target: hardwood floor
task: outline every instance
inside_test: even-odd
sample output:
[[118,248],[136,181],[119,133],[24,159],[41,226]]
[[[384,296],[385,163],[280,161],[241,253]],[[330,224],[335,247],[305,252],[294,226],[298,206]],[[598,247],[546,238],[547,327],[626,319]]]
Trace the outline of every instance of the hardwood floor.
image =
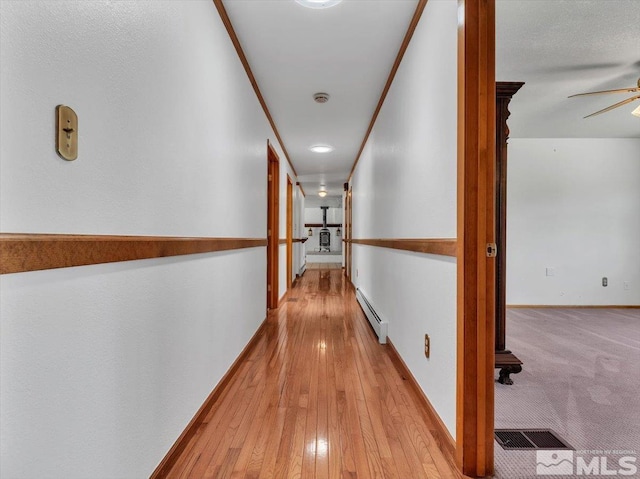
[[171,478],[310,478],[387,479],[454,478],[461,477],[438,447],[412,390],[395,368],[386,347],[379,345],[355,300],[353,290],[347,286],[341,270],[321,268],[307,271],[281,304],[268,318],[264,333],[219,398],[166,477]]
[[339,263],[317,263],[307,262],[306,264],[306,268],[307,270],[318,269],[342,269],[342,264],[338,262]]

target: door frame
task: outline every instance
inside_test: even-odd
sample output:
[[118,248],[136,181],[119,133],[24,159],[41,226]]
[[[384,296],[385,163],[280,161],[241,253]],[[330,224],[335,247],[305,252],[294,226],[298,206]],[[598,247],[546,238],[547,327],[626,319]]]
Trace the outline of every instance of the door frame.
[[279,296],[279,198],[280,194],[279,187],[279,179],[280,173],[279,162],[279,158],[275,150],[269,141],[267,141],[267,248],[267,309],[274,309],[278,307]]
[[287,291],[291,288],[293,284],[293,208],[293,181],[287,173],[287,186],[286,209],[286,251]]
[[457,235],[458,241],[457,264],[457,370],[456,459],[463,474],[474,477],[492,476],[494,471],[494,386],[495,340],[495,260],[493,247],[488,253],[488,248],[496,242],[495,162],[495,0],[458,0],[458,178]]
[[351,241],[352,237],[352,189],[351,185],[347,183],[344,188],[345,190],[345,211],[343,225],[344,232],[343,233],[345,253],[345,275],[348,280],[352,282],[352,273],[351,269],[352,259],[352,245]]

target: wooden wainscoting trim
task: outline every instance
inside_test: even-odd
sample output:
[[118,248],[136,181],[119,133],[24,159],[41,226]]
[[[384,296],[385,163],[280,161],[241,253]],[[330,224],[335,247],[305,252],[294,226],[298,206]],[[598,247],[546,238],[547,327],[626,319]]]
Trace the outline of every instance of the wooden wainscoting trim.
[[[305,225],[304,225],[306,228],[311,227],[323,227],[323,223],[305,223]],[[328,223],[327,225],[328,229],[330,227],[337,227],[342,228],[343,225],[342,224],[334,223]]]
[[151,475],[149,479],[157,479],[164,478],[175,464],[193,436],[197,433],[198,429],[225,389],[231,381],[241,365],[255,348],[266,327],[268,317],[264,320],[237,358],[210,394],[179,437]]
[[457,240],[454,238],[432,238],[428,239],[353,239],[344,241],[350,243],[395,249],[423,253],[456,257],[457,251]]
[[370,135],[389,90],[392,84],[400,64],[427,3],[427,0],[419,0],[412,19],[399,50],[375,110],[358,152],[355,159],[346,183],[350,182],[362,153]]
[[223,0],[212,0],[234,46],[247,75],[265,114],[283,151],[285,157],[295,176],[298,176],[296,171],[291,161],[287,150],[281,137],[271,114],[269,110],[252,71],[237,35],[234,29],[227,12],[223,4]]
[[640,309],[640,305],[506,305],[507,309],[565,309]]
[[268,240],[260,238],[224,238],[137,236],[20,234],[1,233],[0,238],[0,274],[4,274],[69,267],[116,262],[222,251],[266,246]]
[[454,469],[456,468],[455,441],[442,420],[429,400],[413,375],[393,344],[389,337],[387,337],[387,347],[388,355],[396,368],[403,378],[408,381],[418,403],[423,406],[421,409],[428,423],[433,424],[435,427],[431,431],[438,444],[439,448],[444,451],[448,460]]

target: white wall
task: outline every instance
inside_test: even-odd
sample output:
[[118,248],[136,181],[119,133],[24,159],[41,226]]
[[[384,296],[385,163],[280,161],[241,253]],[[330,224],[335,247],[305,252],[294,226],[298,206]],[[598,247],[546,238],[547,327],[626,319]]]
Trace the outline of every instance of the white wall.
[[[509,143],[507,241],[507,303],[531,305],[640,305],[640,139],[511,139]],[[555,276],[547,276],[545,268],[554,268]],[[608,277],[608,287],[602,287],[602,277]],[[624,281],[629,283],[628,289],[624,290]]]
[[[0,228],[1,232],[236,237],[266,237],[266,143],[269,138],[287,164],[211,0],[183,2],[33,1],[1,2],[0,75]],[[0,475],[4,479],[97,477],[119,478],[148,477],[265,318],[266,248],[253,249],[7,275],[1,276],[0,399]],[[72,106],[79,115],[79,158],[73,162],[62,161],[54,152],[54,109],[60,103]]]
[[[323,210],[318,206],[314,206],[305,208],[305,223],[323,223]],[[326,216],[328,224],[342,224],[343,220],[343,208],[340,206],[330,206],[327,210],[327,214]]]
[[[353,193],[353,238],[450,238],[456,236],[457,50],[457,3],[453,1],[428,2],[352,179]],[[353,282],[362,290],[382,316],[389,321],[389,336],[451,434],[455,436],[456,373],[456,264],[454,258],[405,252],[355,244],[353,248]],[[424,357],[424,333],[430,334],[432,347],[430,360]]]

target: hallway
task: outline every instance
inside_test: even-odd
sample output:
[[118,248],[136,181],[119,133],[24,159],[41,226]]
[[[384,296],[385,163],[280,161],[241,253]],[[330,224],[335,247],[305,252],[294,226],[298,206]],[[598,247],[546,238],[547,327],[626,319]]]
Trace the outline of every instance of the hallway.
[[431,426],[410,385],[394,365],[394,356],[389,347],[379,345],[340,269],[319,268],[307,271],[268,319],[261,336],[224,389],[202,425],[166,476],[170,478],[400,478],[456,478],[461,477],[440,450],[430,430]]

